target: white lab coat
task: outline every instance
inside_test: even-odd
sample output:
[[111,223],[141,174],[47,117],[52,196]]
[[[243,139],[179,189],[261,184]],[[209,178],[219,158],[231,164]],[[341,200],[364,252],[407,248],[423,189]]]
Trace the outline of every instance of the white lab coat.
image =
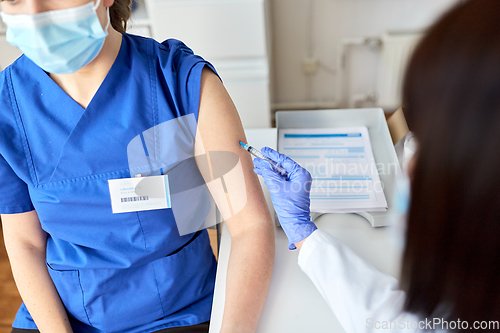
[[368,332],[421,332],[430,328],[428,322],[434,320],[430,317],[427,322],[412,314],[402,312],[406,295],[399,288],[398,279],[381,272],[361,258],[348,247],[326,232],[318,229],[307,238],[300,251],[298,259],[299,266],[312,281],[324,298],[347,333]]

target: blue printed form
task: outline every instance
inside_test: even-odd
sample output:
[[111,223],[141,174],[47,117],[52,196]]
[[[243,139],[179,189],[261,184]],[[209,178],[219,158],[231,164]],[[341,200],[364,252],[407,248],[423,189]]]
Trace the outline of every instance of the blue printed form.
[[351,128],[295,129],[279,129],[279,151],[287,155],[310,172],[313,178],[311,189],[311,212],[346,212],[369,211],[387,211],[387,203],[383,189],[383,184],[380,180],[379,173],[373,154],[367,127],[353,127]]

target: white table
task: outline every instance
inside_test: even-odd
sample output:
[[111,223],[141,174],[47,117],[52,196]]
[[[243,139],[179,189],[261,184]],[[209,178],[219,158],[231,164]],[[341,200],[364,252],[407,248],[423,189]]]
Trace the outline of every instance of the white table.
[[[282,229],[276,226],[275,231],[276,246],[275,261],[271,283],[268,295],[257,330],[258,333],[299,333],[310,332],[319,333],[344,332],[336,318],[310,280],[300,269],[297,263],[298,251],[288,251],[288,241]],[[393,239],[390,227],[372,228],[368,221],[358,215],[350,214],[327,214],[320,217],[315,221],[318,227],[330,233],[349,246],[358,254],[383,272],[397,277],[399,275],[401,251]],[[224,306],[226,277],[231,241],[228,230],[224,224],[221,239],[217,275],[212,313],[210,332],[214,333],[220,331]],[[246,131],[248,142],[255,147],[269,146],[276,149],[277,134],[276,129],[255,129]],[[268,205],[272,209],[269,193],[262,182]]]

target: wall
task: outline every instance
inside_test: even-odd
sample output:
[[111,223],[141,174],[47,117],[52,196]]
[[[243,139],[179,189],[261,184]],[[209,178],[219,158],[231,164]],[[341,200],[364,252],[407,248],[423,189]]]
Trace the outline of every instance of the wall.
[[159,41],[174,38],[181,40],[196,53],[201,55],[215,66],[223,81],[238,110],[244,128],[256,128],[269,127],[271,123],[269,86],[270,76],[269,60],[267,47],[266,14],[265,8],[269,0],[146,0],[145,3],[151,25],[152,36]]
[[[428,26],[447,9],[460,0],[271,0],[271,11],[273,28],[273,102],[289,104],[293,102],[318,101],[330,101],[336,99],[336,62],[339,43],[342,38],[377,36],[390,29],[399,29],[422,28]],[[366,93],[374,90],[377,82],[379,53],[362,46],[350,48],[346,69],[347,78],[343,89],[346,94]],[[302,61],[309,56],[314,56],[323,64],[315,75],[308,76],[303,73]]]
[[5,35],[6,27],[0,18],[0,71],[7,67],[12,62],[20,56],[21,52],[16,48],[7,43]]
[[[460,0],[270,0],[271,29],[273,45],[272,50],[273,57],[272,62],[272,103],[283,103],[313,101],[329,101],[337,99],[336,78],[336,65],[338,45],[342,38],[377,36],[388,29],[419,28],[427,26],[446,9]],[[365,47],[350,48],[346,71],[346,79],[343,85],[343,89],[346,95],[373,92],[377,83],[379,54]],[[0,30],[0,70],[17,57],[19,52],[6,44]],[[315,75],[308,76],[303,73],[302,61],[309,56],[315,56],[323,65]]]

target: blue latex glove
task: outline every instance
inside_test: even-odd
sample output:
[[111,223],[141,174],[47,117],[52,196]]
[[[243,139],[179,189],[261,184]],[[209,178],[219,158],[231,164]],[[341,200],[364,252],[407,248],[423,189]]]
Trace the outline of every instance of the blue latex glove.
[[279,153],[269,147],[265,147],[261,149],[263,155],[276,162],[286,170],[288,174],[284,177],[274,170],[274,169],[268,161],[257,158],[254,159],[254,172],[263,177],[265,183],[269,189],[276,213],[278,214],[279,221],[289,240],[289,249],[292,250],[296,249],[295,243],[299,242],[307,237],[318,228],[310,219],[310,200],[309,195],[311,186],[312,178],[309,172],[285,155]]

